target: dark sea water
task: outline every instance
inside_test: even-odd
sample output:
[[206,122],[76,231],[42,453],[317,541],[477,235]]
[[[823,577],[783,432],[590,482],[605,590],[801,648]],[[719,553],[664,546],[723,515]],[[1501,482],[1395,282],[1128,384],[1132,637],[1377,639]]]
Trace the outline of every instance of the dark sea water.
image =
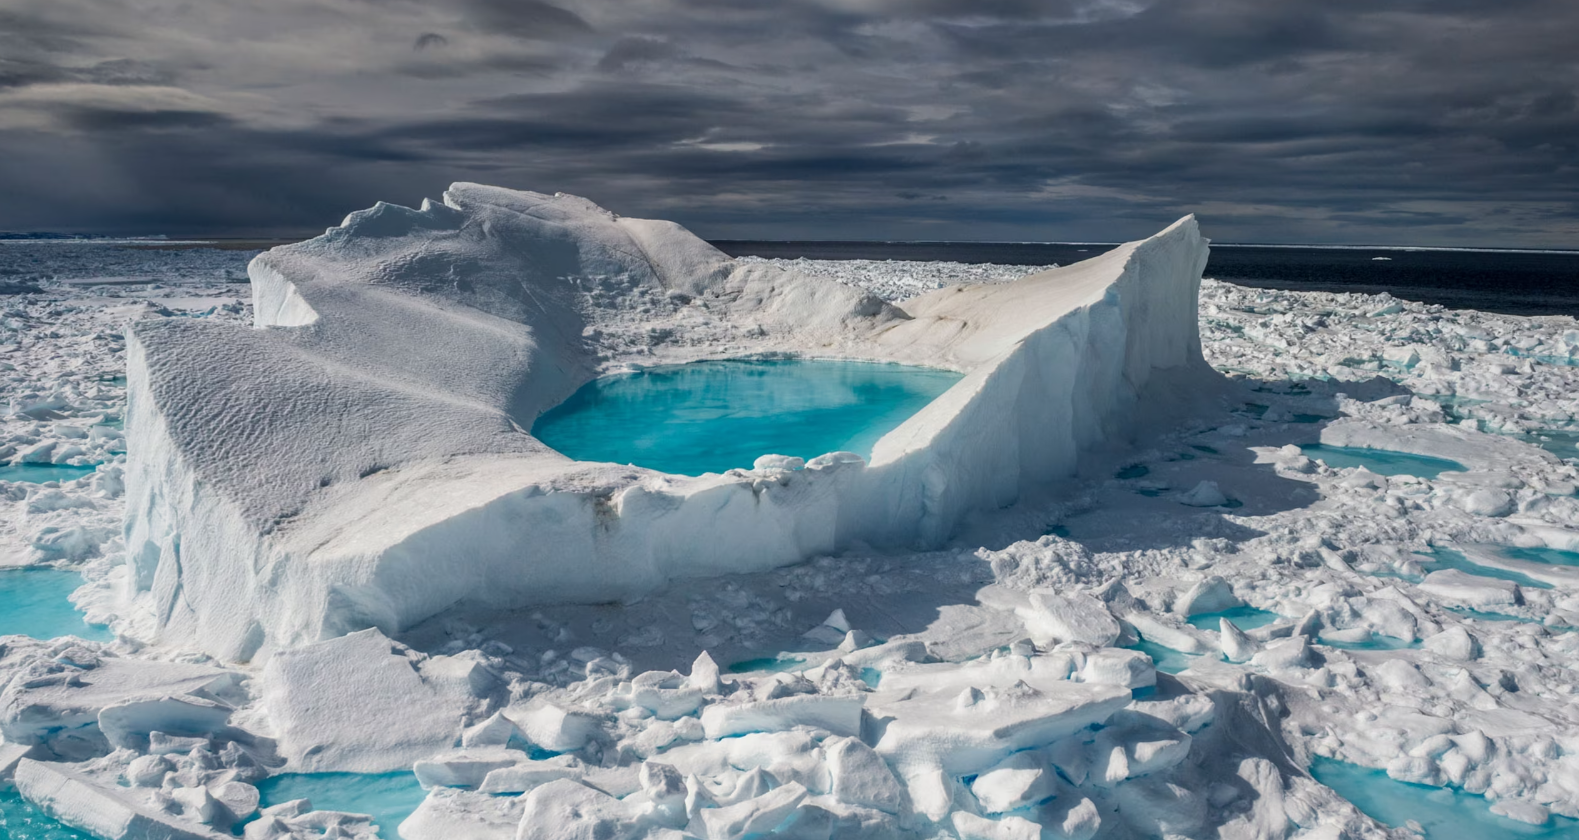
[[[1553,252],[1277,247],[1214,244],[1204,276],[1247,286],[1298,291],[1389,293],[1397,297],[1460,309],[1475,309],[1518,315],[1579,315],[1579,251]],[[1065,265],[1098,255],[1115,246],[1099,244],[832,242],[717,241],[712,244],[733,256],[751,255],[772,258],[931,260],[1020,265]]]

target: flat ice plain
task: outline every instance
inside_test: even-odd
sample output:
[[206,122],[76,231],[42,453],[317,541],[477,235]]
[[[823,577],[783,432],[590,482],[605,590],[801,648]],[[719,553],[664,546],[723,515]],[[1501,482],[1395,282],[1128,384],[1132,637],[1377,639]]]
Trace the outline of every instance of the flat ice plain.
[[[119,642],[0,638],[0,775],[54,817],[106,838],[249,837],[367,836],[371,820],[298,802],[259,807],[258,783],[274,773],[413,773],[430,793],[398,829],[405,838],[1066,837],[1385,838],[1411,835],[1377,823],[1307,773],[1315,756],[1383,771],[1393,779],[1480,795],[1482,836],[1569,836],[1579,813],[1579,569],[1549,560],[1579,549],[1578,474],[1564,441],[1579,417],[1579,327],[1571,317],[1513,318],[1368,296],[1252,290],[1204,281],[1198,321],[1205,358],[1229,377],[1220,395],[1125,449],[1089,453],[1076,476],[962,518],[952,535],[924,552],[853,545],[785,568],[675,581],[629,604],[543,605],[515,611],[458,604],[388,637],[376,629],[285,647],[246,665],[202,652],[206,639],[158,636],[140,604],[125,556],[124,325],[132,318],[190,318],[242,325],[252,320],[247,288],[233,282],[246,255],[35,244],[0,259],[40,291],[0,297],[5,459],[102,465],[71,482],[0,484],[2,563],[80,569],[86,584],[74,596],[89,618],[119,631]],[[895,303],[959,282],[1010,281],[1032,270],[944,264],[791,261],[773,266],[848,282]],[[1446,458],[1466,466],[1426,478],[1328,466],[1300,449],[1315,444]],[[1196,615],[1256,616],[1246,606],[1280,618],[1202,628]],[[1160,672],[1139,648],[1167,653],[1179,673]]]

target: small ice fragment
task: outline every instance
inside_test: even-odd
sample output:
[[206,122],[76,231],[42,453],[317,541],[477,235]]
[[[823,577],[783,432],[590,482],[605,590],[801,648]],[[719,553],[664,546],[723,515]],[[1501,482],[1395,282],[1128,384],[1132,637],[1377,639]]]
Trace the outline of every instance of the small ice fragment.
[[719,693],[721,687],[719,668],[707,651],[702,651],[693,663],[687,683],[690,687],[700,690],[705,694],[711,695]]
[[842,633],[846,633],[853,629],[842,608],[836,608],[823,623],[826,626],[834,628]]
[[999,820],[992,820],[962,811],[957,811],[950,815],[953,827],[961,840],[1039,840],[1042,836],[1042,826],[1018,816],[1009,816]]
[[1197,484],[1195,488],[1179,497],[1179,502],[1188,506],[1201,507],[1213,507],[1222,505],[1227,503],[1228,499],[1221,491],[1215,481],[1203,480]]
[[1133,689],[1156,685],[1156,671],[1151,659],[1143,652],[1125,649],[1105,648],[1088,655],[1080,674],[1081,682],[1114,685]]
[[491,772],[528,760],[525,752],[501,747],[482,747],[449,752],[415,762],[412,770],[425,790],[440,787],[459,787],[474,788],[480,786]]
[[623,837],[629,834],[629,816],[625,804],[608,794],[571,780],[560,779],[536,788],[526,796],[522,818],[516,834],[516,840],[560,840],[571,837]]
[[1236,596],[1231,586],[1220,575],[1211,575],[1193,585],[1174,605],[1174,611],[1180,615],[1189,616],[1206,613],[1222,612],[1243,605],[1243,601]]
[[496,712],[488,719],[465,730],[462,735],[461,747],[506,746],[516,733],[516,726],[500,712]]
[[123,777],[131,787],[159,788],[167,773],[176,771],[175,765],[163,755],[145,755],[133,759],[123,772]]
[[1069,840],[1088,840],[1095,835],[1101,824],[1101,818],[1094,802],[1088,798],[1083,798],[1077,805],[1069,810],[1061,827],[1064,835]]
[[1013,754],[997,766],[978,776],[971,786],[971,791],[985,812],[996,814],[1014,811],[1052,797],[1056,791],[1054,777],[1047,766],[1044,758],[1030,751]]
[[899,814],[903,803],[902,788],[885,761],[870,747],[855,737],[829,738],[823,745],[832,782],[831,793],[842,802],[874,809],[892,814]]
[[1257,644],[1243,633],[1232,621],[1225,617],[1219,620],[1220,628],[1221,648],[1226,658],[1231,662],[1239,663],[1246,662],[1256,654],[1259,648]]
[[1515,582],[1470,574],[1454,569],[1443,569],[1429,573],[1418,586],[1423,591],[1439,597],[1476,607],[1491,607],[1517,604],[1520,599],[1519,585]]
[[1461,661],[1470,661],[1480,657],[1481,647],[1477,639],[1461,626],[1454,626],[1424,640],[1422,644],[1425,649],[1450,659]]
[[809,793],[799,782],[791,782],[755,798],[726,807],[702,810],[700,814],[708,840],[725,840],[756,835],[764,835],[772,831],[792,815]]
[[1503,517],[1515,511],[1516,507],[1511,496],[1505,491],[1493,489],[1478,489],[1460,498],[1458,504],[1461,509],[1470,514],[1489,517]]
[[1040,644],[1074,641],[1100,646],[1110,645],[1117,639],[1120,632],[1119,624],[1102,601],[1087,593],[1056,594],[1051,592],[1034,592],[1029,598],[1030,606],[1016,609],[1033,641]]
[[508,709],[507,713],[526,738],[544,749],[554,752],[573,752],[585,746],[598,730],[597,719],[591,715],[570,710],[552,703],[540,702],[518,709]]
[[790,471],[803,469],[805,465],[805,458],[773,454],[757,457],[753,464],[753,471]]

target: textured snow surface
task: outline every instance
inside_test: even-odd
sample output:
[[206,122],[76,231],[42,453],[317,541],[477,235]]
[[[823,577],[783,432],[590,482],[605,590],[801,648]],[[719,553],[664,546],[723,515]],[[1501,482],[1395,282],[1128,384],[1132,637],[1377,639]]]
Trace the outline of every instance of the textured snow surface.
[[[31,796],[69,823],[83,802],[208,837],[244,818],[251,839],[368,836],[370,819],[294,801],[259,809],[255,784],[273,773],[347,769],[375,773],[399,760],[435,787],[401,829],[406,838],[626,837],[1209,838],[1401,838],[1307,775],[1316,755],[1387,773],[1392,779],[1455,790],[1455,807],[1480,808],[1475,837],[1516,836],[1531,821],[1558,837],[1579,813],[1579,632],[1579,580],[1560,552],[1579,550],[1578,472],[1563,439],[1579,428],[1579,326],[1572,318],[1515,318],[1366,296],[1264,292],[1205,281],[1200,298],[1205,356],[1233,381],[1210,414],[1130,449],[1091,456],[1079,475],[998,511],[975,514],[934,551],[847,549],[784,568],[679,581],[634,603],[502,610],[459,604],[389,639],[372,630],[300,648],[267,664],[223,665],[195,651],[196,640],[0,640],[0,778],[28,759]],[[113,381],[85,388],[120,365],[119,317],[80,291],[44,280],[41,292],[6,297],[5,395],[65,391],[63,417],[121,416],[125,392]],[[77,599],[129,638],[151,629],[119,600],[129,572],[115,528],[125,497],[103,477],[126,456],[106,451],[96,477],[56,487],[9,484],[3,527],[19,537],[8,563],[69,565],[89,579]],[[892,293],[984,279],[952,265],[802,264],[802,268]],[[1423,479],[1320,464],[1301,452],[1316,443],[1450,458],[1468,468]],[[42,528],[110,523],[79,560],[38,553],[27,541]],[[11,409],[5,439],[76,440]],[[1420,795],[1412,817],[1427,825],[1441,817],[1440,799]],[[171,291],[113,286],[117,307]],[[1182,503],[1208,481],[1226,501],[1213,508]],[[1381,817],[1409,820],[1409,800],[1391,799]],[[228,292],[211,280],[180,291],[194,298]],[[1175,674],[1152,670],[1140,646],[1165,656]],[[112,826],[99,837],[148,836]]]
[[[267,251],[251,264],[256,330],[199,318],[137,321],[129,334],[128,592],[152,639],[194,638],[209,652],[234,662],[372,626],[394,634],[461,602],[500,607],[638,599],[673,578],[765,570],[861,543],[886,547],[939,546],[974,511],[994,509],[1075,472],[1082,454],[1128,443],[1155,409],[1222,384],[1201,357],[1194,305],[1207,248],[1192,218],[1083,264],[1011,281],[939,289],[896,305],[837,279],[731,259],[673,223],[621,218],[582,199],[459,184],[418,211],[381,203],[308,242]],[[869,464],[843,453],[809,453],[805,470],[765,467],[690,478],[612,464],[572,461],[523,430],[599,372],[649,364],[763,355],[826,357],[919,364],[962,372],[964,378],[877,442]]]

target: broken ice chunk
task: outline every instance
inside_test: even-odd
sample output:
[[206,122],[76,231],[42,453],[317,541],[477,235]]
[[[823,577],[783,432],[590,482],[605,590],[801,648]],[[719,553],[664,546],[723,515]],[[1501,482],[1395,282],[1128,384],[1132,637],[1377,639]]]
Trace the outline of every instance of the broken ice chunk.
[[693,663],[687,682],[688,686],[696,689],[707,695],[716,695],[721,688],[719,667],[707,652],[703,650]]
[[782,455],[771,454],[761,456],[755,459],[752,470],[760,472],[775,471],[792,471],[802,469],[806,463],[804,458]]
[[840,644],[853,629],[842,609],[835,609],[823,623],[805,633],[803,637],[832,647]]
[[1177,500],[1182,504],[1197,507],[1212,507],[1224,505],[1228,500],[1214,481],[1202,480],[1193,489],[1181,495]]
[[527,760],[526,752],[501,747],[480,747],[443,753],[414,763],[413,771],[424,789],[439,787],[478,787],[492,771],[513,766]]
[[1081,682],[1114,685],[1132,689],[1156,685],[1156,670],[1151,658],[1141,651],[1106,648],[1088,655],[1080,673]]
[[951,822],[960,840],[1042,840],[1042,826],[1018,816],[1008,816],[996,821],[961,811],[957,811],[950,815]]
[[807,796],[807,789],[798,783],[792,782],[755,798],[726,807],[701,811],[700,816],[708,840],[729,840],[771,832],[790,817]]
[[1027,631],[1036,643],[1049,645],[1054,643],[1068,641],[1082,642],[1100,647],[1112,644],[1119,636],[1120,626],[1103,602],[1088,593],[1057,594],[1050,592],[1031,593],[1028,606],[1016,609],[1016,614],[1024,621]]
[[1231,662],[1240,663],[1248,661],[1259,651],[1259,645],[1243,633],[1230,619],[1224,617],[1219,619],[1220,631],[1220,644],[1225,657]]
[[1033,750],[1012,755],[1004,761],[978,776],[970,786],[971,791],[986,813],[998,814],[1017,810],[1052,797],[1057,790],[1049,763]]
[[580,779],[584,772],[581,762],[572,756],[563,755],[541,760],[519,761],[511,765],[489,771],[478,788],[479,792],[496,795],[524,793],[549,782],[561,779]]
[[515,725],[500,712],[496,712],[486,720],[467,729],[462,733],[461,747],[506,746],[517,733]]
[[505,713],[532,743],[552,752],[570,752],[582,749],[599,730],[597,719],[592,715],[570,709],[545,701],[538,701],[525,706],[506,709]]
[[1470,661],[1478,658],[1482,650],[1477,639],[1461,626],[1454,626],[1424,640],[1423,647],[1428,650],[1450,659],[1461,661]]
[[1221,612],[1244,605],[1243,601],[1235,595],[1231,585],[1219,575],[1211,575],[1197,582],[1174,603],[1174,612],[1187,617],[1199,614]]
[[891,814],[899,814],[902,803],[902,791],[899,783],[888,766],[874,750],[855,737],[829,738],[824,744],[831,780],[831,793],[842,802],[871,808]]
[[775,699],[739,703],[715,703],[704,709],[701,719],[707,739],[715,739],[752,732],[770,732],[786,730],[798,726],[815,726],[840,735],[855,736],[859,734],[865,695],[832,696],[813,694],[799,694]]
[[564,840],[568,838],[598,838],[602,840],[617,840],[633,834],[632,816],[624,803],[606,793],[568,779],[559,779],[537,788],[525,797],[524,809],[515,840]]
[[1421,590],[1440,597],[1476,607],[1485,607],[1517,604],[1520,599],[1519,585],[1511,581],[1473,575],[1454,569],[1443,569],[1429,573],[1418,586]]

